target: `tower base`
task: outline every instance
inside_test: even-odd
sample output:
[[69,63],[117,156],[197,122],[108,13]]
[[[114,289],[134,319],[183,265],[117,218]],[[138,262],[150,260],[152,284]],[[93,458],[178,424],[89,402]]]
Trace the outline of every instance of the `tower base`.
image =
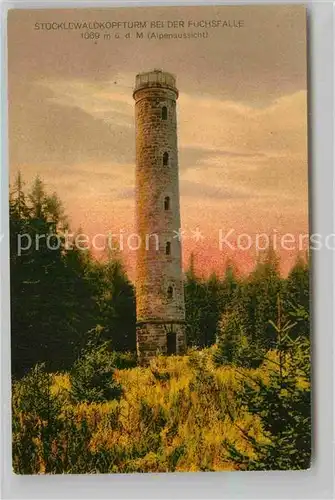
[[137,322],[136,329],[137,352],[139,363],[142,365],[149,365],[150,359],[160,354],[166,355],[183,354],[186,348],[185,325],[184,321],[175,321],[169,322],[157,320]]

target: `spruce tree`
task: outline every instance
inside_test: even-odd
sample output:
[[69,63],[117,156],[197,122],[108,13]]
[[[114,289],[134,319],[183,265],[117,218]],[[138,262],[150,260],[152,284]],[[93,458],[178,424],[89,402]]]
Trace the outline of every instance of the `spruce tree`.
[[249,412],[260,417],[263,432],[268,441],[267,443],[260,443],[243,428],[239,428],[242,438],[246,440],[253,450],[256,458],[252,458],[247,454],[238,451],[232,443],[225,441],[224,445],[228,451],[230,458],[240,470],[279,470],[306,469],[310,466],[311,452],[311,409],[310,386],[310,342],[303,334],[294,339],[291,335],[295,323],[288,321],[282,322],[281,304],[278,298],[278,317],[276,323],[270,322],[276,336],[276,348],[278,355],[277,360],[268,359],[269,381],[265,383],[260,376],[246,376],[240,371],[243,381],[243,388],[236,396]]

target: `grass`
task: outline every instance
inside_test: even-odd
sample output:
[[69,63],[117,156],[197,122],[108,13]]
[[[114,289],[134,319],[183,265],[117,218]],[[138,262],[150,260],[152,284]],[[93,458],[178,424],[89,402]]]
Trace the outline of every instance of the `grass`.
[[71,398],[71,388],[68,374],[52,374],[51,396],[58,406],[53,420],[41,422],[39,415],[22,411],[19,399],[14,406],[14,470],[20,473],[49,473],[130,472],[207,471],[231,470],[237,468],[229,460],[224,444],[226,439],[240,450],[253,456],[248,444],[242,437],[241,428],[246,430],[259,441],[265,441],[258,417],[250,415],[236,398],[243,376],[250,374],[262,373],[262,367],[257,370],[235,369],[231,367],[215,367],[212,362],[212,349],[194,352],[186,356],[156,357],[148,368],[138,367],[116,371],[115,376],[124,390],[119,401],[114,400],[101,403],[74,403]]

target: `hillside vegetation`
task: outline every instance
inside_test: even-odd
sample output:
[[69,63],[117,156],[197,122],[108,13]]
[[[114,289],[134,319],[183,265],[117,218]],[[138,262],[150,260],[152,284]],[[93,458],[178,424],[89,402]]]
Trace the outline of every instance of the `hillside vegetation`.
[[[195,257],[191,258],[185,277],[186,333],[188,351],[186,355],[166,357],[159,352],[148,367],[137,367],[135,291],[118,256],[108,255],[104,261],[96,261],[89,252],[66,246],[64,236],[67,224],[58,196],[47,194],[41,180],[37,178],[30,191],[25,192],[20,174],[12,187],[10,204],[11,250],[11,295],[13,455],[13,468],[18,473],[73,473],[301,469],[309,467],[311,448],[310,381],[309,267],[307,259],[299,255],[287,278],[280,274],[278,257],[271,247],[260,256],[253,271],[247,276],[239,275],[232,262],[220,273],[205,277],[197,275]],[[50,251],[45,238],[38,238],[39,247],[32,245],[23,250],[17,246],[23,234],[27,242],[43,236],[56,237],[60,247]]]
[[[254,413],[243,400],[247,386],[262,397],[260,383],[270,391],[273,374],[277,373],[278,353],[270,351],[268,359],[257,369],[249,369],[214,365],[216,347],[204,350],[190,352],[187,356],[159,357],[152,360],[150,367],[115,370],[113,378],[122,388],[122,395],[118,398],[101,402],[76,402],[71,391],[71,377],[67,374],[47,374],[40,366],[13,387],[13,409],[14,470],[19,473],[83,473],[128,472],[207,471],[249,469],[266,457],[270,446],[277,448],[280,438],[280,449],[275,449],[279,459],[272,468],[280,468],[281,461],[294,468],[308,467],[310,430],[309,422],[309,382],[301,371],[291,388],[289,384],[289,361],[283,367],[283,392],[279,397],[282,404],[276,408],[264,408],[264,412]],[[271,411],[271,420],[283,418],[285,407],[296,420],[283,421],[284,433],[279,430],[273,436],[264,424],[264,413]],[[285,443],[285,432],[292,433],[290,441]],[[297,434],[297,425],[302,425],[301,434]],[[306,407],[301,407],[301,396],[305,401]],[[296,447],[287,456],[289,446]],[[305,437],[306,444],[298,443]],[[294,394],[289,393],[293,386]]]

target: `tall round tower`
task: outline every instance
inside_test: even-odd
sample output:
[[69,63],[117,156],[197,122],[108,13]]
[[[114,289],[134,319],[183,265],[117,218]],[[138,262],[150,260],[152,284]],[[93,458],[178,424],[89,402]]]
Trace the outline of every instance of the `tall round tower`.
[[159,353],[169,354],[182,353],[185,347],[185,310],[181,260],[179,190],[178,167],[176,101],[178,97],[175,77],[169,73],[158,70],[137,74],[133,96],[135,100],[136,140],[136,224],[141,243],[137,251],[136,305],[137,311],[137,349],[140,362],[147,363],[151,357]]

